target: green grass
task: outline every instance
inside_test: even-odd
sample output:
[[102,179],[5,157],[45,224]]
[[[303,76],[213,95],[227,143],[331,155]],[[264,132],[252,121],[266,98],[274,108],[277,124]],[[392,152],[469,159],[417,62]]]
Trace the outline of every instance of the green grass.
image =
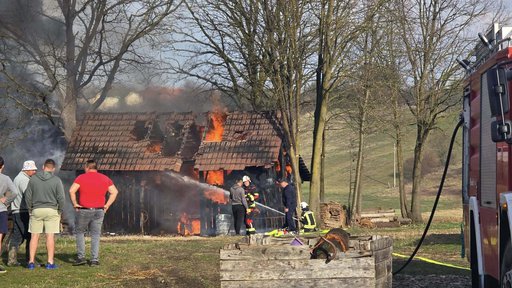
[[[97,267],[81,266],[73,268],[72,264],[75,254],[75,242],[73,238],[61,237],[56,241],[56,263],[60,266],[58,270],[48,271],[43,268],[37,268],[32,271],[22,267],[8,267],[8,272],[0,276],[2,287],[220,287],[219,264],[219,249],[228,243],[234,243],[242,239],[238,237],[154,237],[132,236],[103,237],[101,245],[101,265]],[[423,245],[419,251],[418,256],[454,265],[468,267],[467,261],[461,257],[460,227],[458,223],[435,222]],[[371,229],[353,228],[347,229],[353,235],[388,235],[394,239],[394,252],[406,255],[411,254],[423,230],[424,225],[411,225],[406,227]],[[401,273],[412,275],[422,274],[453,275],[470,275],[467,270],[452,268],[415,260]],[[37,258],[42,262],[46,259],[44,243],[40,243],[39,252]],[[398,269],[406,260],[402,258],[394,256],[393,269]]]
[[[231,237],[201,238],[197,237],[188,238],[176,237],[148,237],[135,236],[131,237],[110,237],[102,240],[100,260],[101,264],[99,267],[80,266],[76,267],[72,266],[75,254],[75,242],[73,238],[63,237],[56,241],[56,262],[60,267],[52,272],[39,267],[32,271],[22,267],[8,267],[8,272],[0,276],[1,287],[129,287],[218,287],[220,282],[218,256],[219,249],[226,243],[234,242],[237,238]],[[46,259],[44,243],[40,243],[39,252],[37,258],[43,263]]]
[[[366,144],[362,183],[363,210],[370,210],[378,208],[390,208],[399,209],[398,190],[393,187],[393,140],[388,131],[381,129],[369,134],[365,139]],[[357,134],[351,130],[341,121],[329,124],[334,129],[327,131],[326,165],[325,180],[326,200],[347,204],[350,184],[354,176],[355,159]],[[458,111],[454,111],[439,120],[438,128],[432,131],[427,146],[430,154],[439,161],[433,172],[425,176],[422,183],[422,189],[421,208],[424,213],[431,210],[434,197],[438,187],[451,135],[454,127],[458,120]],[[452,159],[445,187],[444,195],[449,194],[456,197],[442,199],[439,205],[441,209],[457,209],[460,204],[461,135],[460,130],[452,155]],[[301,124],[301,148],[302,155],[308,167],[311,159],[312,135],[312,125],[313,117],[310,113],[303,117]],[[415,126],[405,124],[403,145],[405,161],[412,159],[415,140]],[[304,182],[301,186],[302,198],[309,202],[309,182]],[[406,182],[406,191],[410,192],[412,183]],[[413,119],[407,119],[405,123],[413,123]],[[409,171],[412,167],[406,167]]]

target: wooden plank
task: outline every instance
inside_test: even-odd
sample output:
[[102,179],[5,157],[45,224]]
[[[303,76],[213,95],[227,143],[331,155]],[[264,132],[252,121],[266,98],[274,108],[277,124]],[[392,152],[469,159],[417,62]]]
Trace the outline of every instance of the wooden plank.
[[371,246],[370,245],[371,240],[363,240],[365,241],[359,240],[349,240],[349,247],[353,247],[356,250],[366,250],[366,251],[370,250]]
[[370,251],[353,250],[349,250],[343,253],[337,253],[336,258],[336,259],[341,258],[354,258],[369,257],[373,256],[373,253]]
[[388,260],[380,262],[375,264],[375,278],[378,279],[387,277],[388,275],[392,273],[392,259],[388,259]]
[[378,250],[373,252],[373,256],[375,260],[375,263],[378,263],[386,260],[392,258],[392,247],[389,247],[384,249]]
[[383,278],[377,279],[375,285],[376,288],[392,288],[392,274],[389,274],[387,277]]
[[306,260],[265,261],[221,261],[220,266],[220,280],[262,280],[273,279],[277,280],[282,279],[301,279],[324,278],[375,278],[374,262],[372,258],[356,258],[352,259],[346,259],[334,260],[326,264],[324,259]]
[[253,261],[250,259],[259,260],[267,260],[278,259],[282,260],[291,259],[310,259],[310,251],[309,247],[305,246],[251,246],[241,247],[241,249],[220,249],[220,260],[248,260]]
[[363,218],[372,218],[389,217],[396,217],[394,210],[393,212],[385,212],[367,213],[362,213],[360,217]]
[[369,220],[373,223],[387,223],[396,221],[395,217],[379,217],[377,218],[372,218]]
[[362,214],[379,213],[395,213],[395,209],[390,208],[388,209],[380,209],[372,211],[368,211],[362,212]]
[[400,227],[400,223],[397,221],[393,221],[395,222],[386,222],[374,223],[376,227],[383,228],[389,228],[396,227]]
[[392,247],[393,243],[393,242],[392,238],[388,237],[382,237],[371,241],[370,246],[370,250],[374,251],[384,249],[390,247]]
[[268,288],[285,287],[289,288],[316,287],[375,287],[376,283],[374,279],[366,278],[339,278],[335,279],[299,279],[266,280],[264,281],[258,280],[236,281],[221,281],[221,288],[245,288],[249,287]]

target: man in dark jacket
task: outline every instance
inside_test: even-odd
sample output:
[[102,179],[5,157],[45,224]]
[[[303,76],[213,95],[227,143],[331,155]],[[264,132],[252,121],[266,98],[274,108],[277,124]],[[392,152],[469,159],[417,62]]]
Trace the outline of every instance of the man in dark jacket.
[[248,209],[248,206],[245,195],[245,192],[242,186],[243,182],[242,179],[238,179],[235,184],[231,187],[230,192],[230,197],[231,201],[234,221],[235,231],[236,235],[239,235],[241,226],[244,219],[244,216]]
[[[10,178],[6,175],[2,174],[4,167],[4,159],[0,156],[0,252],[1,250],[1,245],[3,238],[3,236],[7,234],[8,230],[8,214],[7,209],[17,196],[18,192],[15,186]],[[0,264],[0,273],[5,273],[6,271]]]
[[46,235],[46,242],[48,259],[47,260],[46,269],[56,269],[57,267],[54,262],[54,254],[55,250],[54,233],[60,233],[60,220],[65,202],[64,190],[62,182],[59,177],[53,175],[56,168],[55,160],[47,159],[44,164],[43,171],[37,173],[30,179],[25,195],[26,204],[30,214],[29,231],[31,233],[29,262],[28,269],[33,270],[35,266],[34,262],[40,234],[44,232]]
[[291,232],[296,232],[296,226],[294,216],[296,212],[297,204],[297,198],[296,191],[294,186],[288,183],[286,179],[280,179],[277,181],[282,190],[282,198],[284,207],[285,215],[285,222],[283,228],[287,228]]

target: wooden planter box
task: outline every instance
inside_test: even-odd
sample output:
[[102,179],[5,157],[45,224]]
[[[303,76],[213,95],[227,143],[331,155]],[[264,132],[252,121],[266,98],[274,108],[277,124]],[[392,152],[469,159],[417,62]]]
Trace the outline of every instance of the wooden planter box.
[[305,245],[299,246],[293,246],[289,244],[294,238],[279,238],[267,237],[259,239],[251,239],[251,245],[243,243],[229,244],[220,250],[220,273],[221,287],[225,288],[232,287],[256,287],[260,288],[269,287],[275,288],[284,287],[392,287],[392,239],[388,237],[375,236],[357,237],[350,239],[350,249],[345,253],[339,253],[335,259],[326,264],[324,259],[310,259],[310,246],[314,245],[319,238],[310,239],[299,237]]

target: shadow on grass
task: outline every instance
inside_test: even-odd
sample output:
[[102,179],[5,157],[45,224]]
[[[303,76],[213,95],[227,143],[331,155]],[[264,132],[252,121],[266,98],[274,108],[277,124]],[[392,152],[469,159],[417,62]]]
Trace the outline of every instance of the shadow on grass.
[[54,258],[60,260],[61,262],[68,263],[74,263],[76,259],[76,253],[60,253],[56,252]]
[[[470,271],[468,270],[456,268],[430,263],[415,259],[411,261],[412,262],[399,273],[402,274],[425,275],[435,274],[436,275],[461,275],[470,277]],[[393,261],[393,272],[394,272],[401,268],[405,263],[407,259],[398,259],[394,258]]]
[[[461,244],[461,238],[460,234],[452,234],[447,233],[443,234],[430,234],[426,236],[424,240],[423,245],[444,244]],[[418,244],[420,239],[418,239],[414,242],[414,246]]]

